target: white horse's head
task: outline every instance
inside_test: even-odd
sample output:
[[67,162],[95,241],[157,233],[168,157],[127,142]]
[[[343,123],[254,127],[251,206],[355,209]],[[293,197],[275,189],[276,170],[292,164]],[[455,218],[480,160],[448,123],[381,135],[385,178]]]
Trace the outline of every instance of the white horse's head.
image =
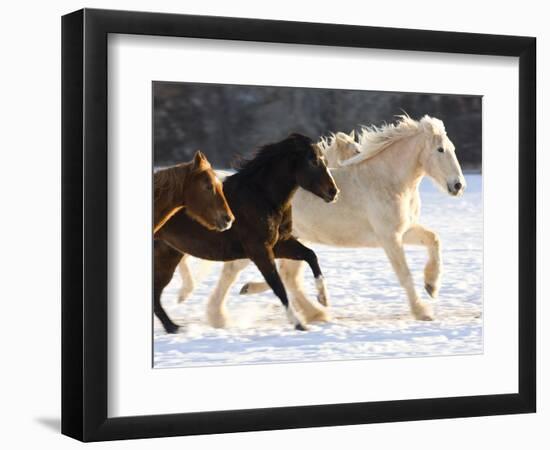
[[443,122],[440,120],[426,115],[420,121],[420,126],[426,138],[425,145],[420,154],[420,162],[427,175],[433,179],[443,190],[451,195],[456,196],[461,195],[464,191],[466,184],[461,168],[455,153],[455,146],[447,136]]
[[355,156],[360,152],[360,146],[355,140],[355,131],[353,130],[348,134],[341,132],[331,135],[329,139],[322,138],[319,144],[327,160],[328,167],[339,167],[339,161],[343,161]]

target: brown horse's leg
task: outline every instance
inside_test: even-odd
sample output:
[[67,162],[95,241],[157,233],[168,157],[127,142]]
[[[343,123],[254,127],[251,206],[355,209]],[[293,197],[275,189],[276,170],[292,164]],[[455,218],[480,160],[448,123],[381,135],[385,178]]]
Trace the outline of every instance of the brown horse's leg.
[[307,330],[304,325],[296,316],[289,304],[287,294],[285,288],[277,271],[273,251],[270,247],[259,246],[248,252],[250,258],[258,268],[264,278],[275,294],[281,301],[287,312],[289,319],[295,326],[296,330]]
[[278,242],[274,248],[274,253],[276,258],[283,258],[295,260],[302,260],[307,262],[311,269],[315,278],[316,285],[318,292],[318,301],[324,306],[328,306],[328,296],[317,257],[314,251],[304,245],[291,236],[290,238]]
[[167,333],[176,333],[178,330],[178,326],[172,322],[164,310],[161,304],[160,299],[164,287],[170,282],[176,267],[183,255],[162,241],[154,240],[154,247],[154,312],[162,324]]

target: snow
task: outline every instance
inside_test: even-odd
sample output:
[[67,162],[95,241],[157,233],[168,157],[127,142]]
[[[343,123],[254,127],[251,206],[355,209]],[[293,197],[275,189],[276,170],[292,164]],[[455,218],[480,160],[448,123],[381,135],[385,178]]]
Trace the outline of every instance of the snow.
[[[382,249],[345,249],[323,246],[312,246],[319,258],[330,293],[332,321],[325,323],[309,324],[309,332],[295,331],[288,322],[280,301],[270,292],[240,297],[238,292],[245,281],[257,281],[262,277],[251,263],[228,293],[227,310],[232,322],[227,329],[213,329],[206,321],[206,301],[218,278],[221,264],[207,265],[201,260],[189,259],[198,284],[193,294],[182,304],[176,302],[181,280],[177,272],[165,290],[161,300],[169,316],[182,327],[176,335],[167,335],[156,318],[154,328],[154,368],[325,361],[337,360],[478,354],[483,352],[482,316],[483,230],[482,175],[466,175],[467,189],[461,198],[453,198],[441,192],[425,179],[421,186],[422,208],[421,222],[439,233],[442,245],[443,275],[439,297],[434,303],[436,318],[433,322],[415,321],[410,314],[405,292],[399,284]],[[423,288],[423,269],[427,256],[424,248],[406,247],[407,258],[418,292],[426,301],[429,297]],[[307,269],[305,280],[308,294],[314,300],[314,279]]]

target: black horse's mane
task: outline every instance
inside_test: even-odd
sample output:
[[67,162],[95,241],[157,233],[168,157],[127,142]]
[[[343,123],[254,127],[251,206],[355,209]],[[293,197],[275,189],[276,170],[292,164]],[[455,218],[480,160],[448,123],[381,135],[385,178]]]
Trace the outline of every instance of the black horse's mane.
[[240,159],[236,164],[235,168],[239,174],[246,175],[250,175],[256,173],[262,169],[271,165],[276,161],[289,156],[291,154],[295,154],[303,151],[310,146],[313,142],[309,137],[297,133],[293,133],[285,139],[279,142],[265,145],[259,148],[252,157]]

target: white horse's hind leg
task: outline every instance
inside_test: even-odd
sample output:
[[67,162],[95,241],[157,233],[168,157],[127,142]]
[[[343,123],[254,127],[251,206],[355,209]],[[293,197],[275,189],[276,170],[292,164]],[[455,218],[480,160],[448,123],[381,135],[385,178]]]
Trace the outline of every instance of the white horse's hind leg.
[[433,320],[433,312],[430,304],[422,301],[419,297],[414,286],[413,279],[406,261],[401,239],[394,237],[393,238],[381,239],[382,245],[398,278],[400,283],[406,291],[408,298],[411,310],[415,318],[419,320]]
[[[244,284],[239,293],[241,295],[258,294],[269,290],[269,285],[264,281],[250,281]],[[317,297],[321,305],[325,306],[329,306],[329,297],[327,288],[325,283],[325,279],[321,276],[315,279],[315,287],[317,290]],[[303,294],[303,289],[301,286],[296,289],[298,289],[297,294]],[[304,266],[301,263],[300,266],[303,269]],[[309,303],[309,299],[305,301]],[[300,263],[302,261],[296,261]],[[302,278],[302,275],[299,276]]]
[[302,282],[304,269],[305,265],[303,261],[282,259],[279,263],[279,272],[285,286],[289,294],[291,302],[306,322],[325,321],[331,320],[326,308],[319,304],[310,302],[305,294]]
[[190,296],[193,291],[195,287],[194,279],[189,267],[188,262],[188,255],[184,255],[178,265],[178,269],[182,282],[178,296],[178,302],[180,303],[186,300]]
[[436,298],[439,291],[441,282],[440,278],[442,273],[440,242],[438,234],[431,230],[419,224],[415,224],[406,232],[403,239],[405,244],[420,245],[426,246],[428,253],[428,260],[425,267],[424,272],[425,289],[431,297]]
[[227,293],[239,274],[251,261],[247,259],[225,262],[218,282],[208,301],[207,308],[207,319],[210,325],[216,328],[222,328],[226,326],[228,322],[225,304]]

